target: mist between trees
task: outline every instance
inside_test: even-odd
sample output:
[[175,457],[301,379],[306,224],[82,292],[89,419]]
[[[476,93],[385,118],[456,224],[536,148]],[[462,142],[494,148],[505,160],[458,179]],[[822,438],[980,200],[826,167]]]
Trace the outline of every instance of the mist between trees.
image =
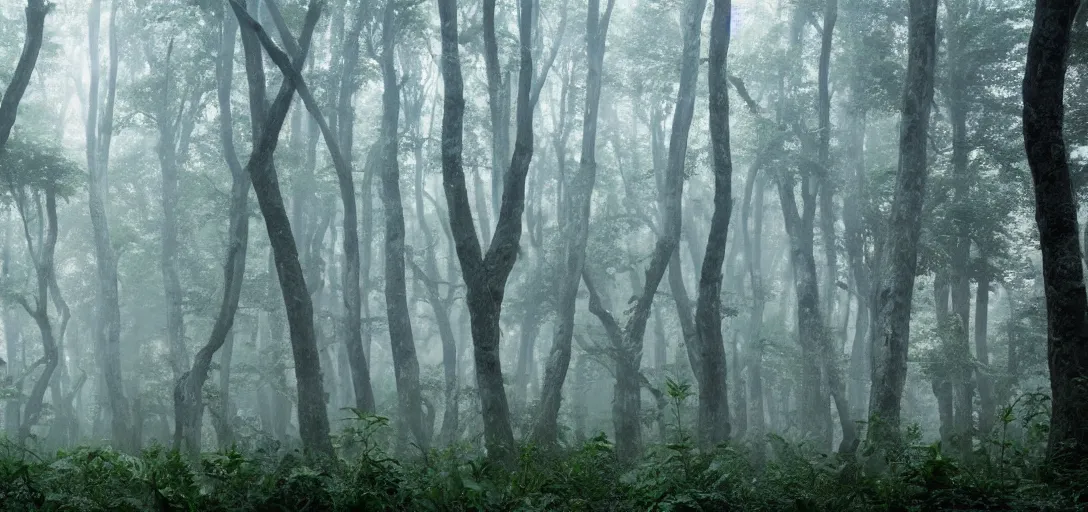
[[1077,0],[567,0],[397,1],[389,0],[95,0],[53,3],[0,1],[0,139],[2,340],[0,409],[6,444],[39,453],[103,446],[132,455],[159,445],[192,462],[211,452],[302,453],[310,460],[358,457],[346,440],[365,432],[368,446],[414,462],[451,449],[508,469],[524,463],[527,448],[552,455],[595,445],[627,469],[666,449],[694,458],[734,446],[754,469],[786,460],[777,442],[881,475],[911,446],[930,446],[961,464],[1003,468],[1012,445],[1050,481],[1072,478],[1088,454],[1088,302],[1079,211],[1088,159],[1088,15]]

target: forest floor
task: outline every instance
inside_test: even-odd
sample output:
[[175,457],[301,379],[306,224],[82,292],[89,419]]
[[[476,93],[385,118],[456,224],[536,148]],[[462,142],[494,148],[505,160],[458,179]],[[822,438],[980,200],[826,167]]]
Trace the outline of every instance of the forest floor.
[[501,471],[471,454],[469,446],[451,448],[401,462],[384,454],[376,443],[337,443],[341,452],[337,462],[311,463],[287,450],[234,450],[205,454],[199,465],[189,464],[178,452],[152,446],[135,456],[104,448],[85,447],[42,456],[0,441],[0,510],[156,511],[281,510],[420,510],[443,511],[478,510],[614,510],[877,511],[1004,510],[1088,511],[1087,485],[1044,485],[1037,477],[1042,465],[1038,449],[1010,446],[991,454],[979,449],[970,465],[942,453],[938,445],[913,444],[900,450],[877,476],[868,475],[865,451],[853,458],[821,455],[770,436],[765,463],[756,466],[750,447],[724,447],[701,454],[685,442],[652,447],[641,461],[632,465],[620,465],[603,434],[562,453],[547,453],[523,446],[515,468]]

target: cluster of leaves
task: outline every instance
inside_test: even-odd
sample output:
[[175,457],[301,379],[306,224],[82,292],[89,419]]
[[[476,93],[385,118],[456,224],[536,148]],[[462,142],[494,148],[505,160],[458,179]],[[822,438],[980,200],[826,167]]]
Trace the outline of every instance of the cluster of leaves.
[[[296,454],[261,450],[243,454],[236,450],[204,455],[199,465],[187,463],[178,453],[153,446],[135,457],[104,448],[80,448],[44,459],[12,447],[0,447],[0,510],[559,510],[949,510],[1079,510],[1076,495],[1038,483],[1034,476],[1040,460],[1018,447],[994,451],[969,465],[942,454],[940,444],[922,445],[909,433],[877,472],[866,471],[865,458],[874,456],[864,451],[858,458],[822,455],[773,435],[768,439],[771,456],[758,465],[751,446],[725,446],[705,452],[694,449],[679,424],[677,443],[651,448],[644,459],[630,468],[618,463],[603,433],[566,452],[546,452],[526,445],[513,469],[499,469],[476,457],[468,446],[454,446],[405,463],[384,454],[381,440],[385,419],[361,417],[358,427],[347,432],[339,444],[342,456],[335,461],[308,461]],[[678,408],[684,400],[685,389],[672,383],[668,393]],[[1010,465],[1006,459],[1010,455],[1027,464]]]

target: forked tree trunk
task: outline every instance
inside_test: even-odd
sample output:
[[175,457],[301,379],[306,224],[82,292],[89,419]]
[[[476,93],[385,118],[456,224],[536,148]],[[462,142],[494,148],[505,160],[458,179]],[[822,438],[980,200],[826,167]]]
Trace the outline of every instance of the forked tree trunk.
[[[561,224],[566,236],[556,308],[557,319],[550,353],[546,367],[539,411],[533,431],[533,440],[543,445],[555,444],[558,432],[558,416],[562,399],[561,394],[570,364],[576,305],[582,270],[584,266],[593,191],[596,179],[596,153],[597,125],[602,83],[603,66],[607,32],[615,0],[609,0],[604,13],[600,14],[600,0],[589,0],[586,21],[587,68],[585,105],[583,119],[582,142],[579,169],[563,200],[577,209],[573,211],[564,210]],[[565,131],[562,137],[565,143]],[[561,151],[557,143],[557,152]]]
[[[370,344],[369,328],[364,336],[362,320],[364,314],[369,312],[362,290],[369,290],[370,248],[372,228],[371,192],[370,187],[372,173],[365,169],[366,174],[362,186],[362,226],[351,227],[349,220],[345,215],[345,229],[359,232],[358,237],[346,234],[344,240],[345,258],[341,281],[347,320],[344,342],[348,356],[356,407],[364,411],[373,411],[375,407],[368,362]],[[360,84],[357,75],[360,40],[367,2],[359,1],[351,29],[346,36],[337,110],[339,147],[345,149],[344,159],[351,165],[354,139],[354,108],[352,100]],[[351,195],[353,204],[356,192],[352,186]],[[349,237],[354,238],[354,243],[349,247]]]
[[[236,154],[233,137],[233,116],[230,104],[237,23],[232,15],[224,13],[219,60],[217,67],[219,113],[219,134],[224,158],[232,177],[227,252],[224,268],[224,290],[218,313],[207,343],[197,352],[192,368],[178,381],[175,391],[175,449],[183,449],[194,461],[200,457],[203,410],[202,388],[208,377],[214,354],[227,343],[232,331],[241,293],[248,243],[248,201],[250,181]],[[251,110],[258,115],[253,115],[252,139],[254,151],[262,149],[274,152],[274,141],[278,139],[294,90],[288,85],[282,87],[270,111],[265,110],[265,91],[250,89]],[[302,32],[303,44],[306,48],[318,16],[312,15]],[[255,67],[261,56],[252,46],[246,49],[247,68]],[[221,371],[224,376],[222,388],[226,391],[230,357],[224,353]],[[228,397],[225,391],[220,398],[225,402],[220,411],[221,416],[229,412]],[[229,426],[230,421],[228,417],[219,420]],[[251,153],[247,168],[256,158]],[[297,60],[300,67],[304,55],[298,55]],[[263,71],[260,77],[263,84]]]
[[47,226],[44,234],[39,230],[38,242],[41,248],[35,248],[28,218],[32,215],[27,210],[27,189],[12,190],[23,223],[28,252],[33,256],[37,288],[34,307],[24,298],[20,296],[17,300],[37,324],[41,335],[44,362],[42,372],[32,387],[24,408],[16,439],[18,444],[24,444],[30,436],[32,427],[38,423],[42,412],[44,395],[59,364],[59,352],[53,324],[48,312],[50,286],[55,272],[54,257],[58,231],[57,222],[56,176],[51,176],[44,186],[44,191],[33,191],[35,195],[43,193],[46,198],[45,219],[42,219],[40,197],[37,195],[38,204],[37,215],[40,223],[44,222]]
[[515,262],[521,237],[526,177],[533,152],[533,110],[529,101],[534,68],[530,49],[532,0],[520,0],[522,16],[519,22],[520,60],[517,107],[517,133],[513,157],[505,178],[502,202],[493,240],[485,254],[475,230],[464,176],[462,149],[465,104],[458,45],[457,0],[439,0],[442,43],[442,71],[445,93],[443,113],[442,146],[443,181],[457,253],[467,290],[466,300],[470,314],[477,382],[483,414],[485,444],[489,458],[511,465],[514,459],[514,442],[508,403],[504,388],[499,354],[500,332],[499,318],[507,280]]

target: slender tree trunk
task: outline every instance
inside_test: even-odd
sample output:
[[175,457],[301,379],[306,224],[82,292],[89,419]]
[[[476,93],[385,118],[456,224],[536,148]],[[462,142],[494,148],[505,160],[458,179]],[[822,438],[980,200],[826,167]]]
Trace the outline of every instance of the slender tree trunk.
[[[204,408],[202,390],[209,374],[212,360],[216,352],[231,340],[243,283],[248,246],[250,181],[237,156],[233,136],[233,113],[230,105],[237,24],[233,16],[224,13],[219,58],[217,65],[219,120],[219,133],[223,156],[232,178],[227,250],[224,267],[224,290],[217,316],[207,343],[197,352],[193,365],[178,382],[175,392],[175,449],[183,449],[194,461],[200,457],[202,420]],[[286,106],[279,111],[265,112],[265,93],[263,89],[250,89],[251,109],[260,113],[254,116],[251,136],[254,151],[271,143],[265,139],[277,139],[284,120],[274,117],[287,114]],[[228,392],[230,351],[223,354],[221,368],[222,389],[220,414],[228,417],[223,420],[229,426],[229,397]],[[289,104],[293,90],[282,89],[276,101]],[[253,61],[262,57],[251,48],[246,51],[247,66],[255,65]],[[304,30],[303,37],[308,41],[313,25]],[[249,161],[256,157],[251,153]]]
[[[35,195],[42,193],[46,196],[45,221],[48,227],[43,237],[40,232],[38,238],[41,248],[35,248],[29,225],[26,198],[27,189],[12,190],[23,223],[28,252],[33,256],[37,288],[34,307],[24,297],[19,297],[19,302],[38,325],[42,340],[44,365],[42,371],[30,392],[25,405],[16,439],[18,444],[23,444],[30,436],[32,427],[36,425],[41,416],[44,396],[59,363],[59,353],[53,325],[48,312],[50,284],[55,271],[54,262],[54,254],[57,240],[57,217],[56,182],[51,178],[44,186],[44,192],[34,191]],[[38,215],[39,223],[43,223],[42,214],[39,201]]]
[[[175,113],[179,106],[174,98],[172,88],[176,79],[172,62],[173,44],[171,40],[161,66],[162,70],[155,114],[158,136],[156,149],[161,171],[161,203],[162,211],[160,269],[162,274],[166,307],[166,338],[174,380],[179,379],[188,365],[188,356],[185,344],[184,314],[182,305],[183,295],[177,268],[177,259],[179,250],[178,237],[178,172],[183,154],[179,154],[178,139],[182,118]],[[149,67],[153,70],[161,65],[148,55]],[[180,98],[182,113],[186,112],[184,98]],[[190,115],[195,114],[196,105],[190,105]]]
[[783,175],[778,178],[779,195],[789,240],[794,288],[797,302],[797,333],[801,348],[801,406],[800,413],[802,436],[814,442],[823,450],[830,450],[832,441],[831,432],[827,428],[830,417],[829,401],[824,382],[822,362],[827,354],[822,350],[825,337],[829,336],[821,314],[814,252],[813,223],[816,206],[816,197],[811,191],[812,179],[805,174],[802,178],[803,211],[799,212],[794,191],[795,187],[792,176]]
[[632,462],[641,451],[642,440],[640,420],[641,408],[639,371],[642,356],[643,340],[654,297],[671,258],[678,247],[682,220],[681,203],[684,162],[687,152],[688,135],[693,114],[695,92],[698,75],[698,59],[701,35],[699,29],[706,5],[706,0],[689,0],[683,18],[684,39],[680,79],[670,141],[668,160],[662,183],[663,221],[645,276],[644,284],[624,327],[622,342],[616,357],[616,381],[613,405],[613,418],[616,440],[616,454],[621,461]]
[[[21,329],[20,321],[10,307],[5,307],[3,311],[4,331],[4,336],[6,348],[7,366],[0,365],[0,371],[3,371],[5,376],[17,382],[23,369],[20,363]],[[4,232],[4,242],[0,272],[5,282],[11,279],[11,259],[12,213],[8,208]],[[4,430],[11,436],[16,435],[21,421],[21,413],[20,402],[15,399],[8,399],[6,403],[4,413]]]
[[927,170],[927,138],[933,93],[937,0],[910,0],[908,22],[908,58],[902,107],[899,162],[889,223],[880,251],[879,275],[874,292],[872,332],[873,346],[872,385],[869,410],[870,416],[876,416],[869,431],[869,441],[879,442],[899,438],[902,394],[905,382],[911,308]]
[[598,115],[601,95],[603,67],[607,32],[615,0],[609,0],[602,17],[598,0],[589,0],[586,23],[587,64],[586,93],[583,120],[582,144],[579,169],[574,181],[566,190],[565,202],[577,210],[565,212],[564,223],[566,238],[556,311],[557,318],[551,350],[545,371],[540,410],[534,427],[533,436],[537,443],[548,445],[555,444],[558,432],[558,415],[561,404],[561,394],[570,362],[576,304],[587,244],[593,191],[596,179],[596,144]]
[[443,181],[457,254],[467,289],[466,300],[470,314],[477,382],[483,414],[485,444],[489,457],[507,465],[513,463],[514,443],[507,399],[504,388],[499,354],[500,340],[499,318],[507,280],[515,262],[521,238],[526,177],[533,152],[533,110],[529,101],[534,68],[530,49],[532,0],[520,0],[522,16],[519,21],[520,65],[517,106],[517,133],[512,161],[505,177],[502,202],[493,240],[485,254],[475,231],[465,182],[462,157],[464,110],[463,80],[461,74],[456,19],[457,11],[456,0],[439,0],[442,42],[442,71],[445,93],[443,115],[442,146]]
[[1050,434],[1047,450],[1048,466],[1057,471],[1081,467],[1088,454],[1088,425],[1083,420],[1083,412],[1088,409],[1088,387],[1081,382],[1088,373],[1088,306],[1078,237],[1076,205],[1063,135],[1065,78],[1073,20],[1080,6],[1080,0],[1037,0],[1032,31],[1027,50],[1027,63],[1023,85],[1023,129],[1029,166],[1031,170],[1036,200],[1036,216],[1041,242],[1048,325],[1048,360],[1051,379],[1052,410]]
[[[831,170],[830,148],[831,132],[830,112],[831,108],[829,78],[834,32],[838,15],[838,0],[826,0],[824,9],[818,70],[818,98],[817,105],[819,124],[819,142],[818,157],[821,167],[821,184],[819,194],[820,226],[826,259],[823,292],[823,310],[828,326],[834,317],[834,311],[838,277],[837,249],[836,244],[834,203],[835,185]],[[824,364],[838,364],[826,360]]]
[[94,236],[98,283],[95,336],[99,360],[109,406],[112,438],[117,448],[127,452],[136,452],[139,443],[132,435],[130,406],[124,392],[121,364],[120,313],[118,283],[117,258],[112,246],[106,208],[109,191],[108,183],[109,153],[113,129],[113,116],[119,55],[116,26],[118,4],[116,0],[111,3],[109,30],[109,69],[107,79],[105,104],[99,113],[99,84],[100,80],[99,45],[101,10],[101,0],[93,0],[89,14],[89,36],[90,86],[88,96],[88,113],[86,123],[87,158],[90,180],[88,205]]
[[[853,282],[857,305],[857,315],[854,322],[854,334],[850,359],[850,384],[848,396],[853,409],[851,417],[867,420],[866,412],[868,375],[870,352],[869,323],[870,318],[869,303],[871,288],[868,264],[866,260],[866,240],[861,212],[861,201],[867,192],[864,146],[867,121],[866,109],[861,105],[864,95],[864,77],[856,70],[853,74],[850,92],[854,105],[847,109],[846,155],[850,166],[850,182],[843,199],[844,244]],[[857,38],[856,34],[851,34],[852,38]]]
[[981,436],[986,436],[990,434],[993,428],[996,408],[993,385],[990,369],[989,346],[987,337],[990,284],[990,275],[984,257],[978,277],[978,286],[976,291],[974,337],[976,358],[982,366],[982,370],[975,373],[979,395],[979,431]]
[[[678,320],[680,325],[684,350],[688,358],[688,363],[697,383],[701,383],[703,376],[702,351],[696,330],[695,315],[684,281],[681,265],[680,251],[678,248],[670,259],[666,277],[672,294]],[[637,290],[639,286],[632,286]]]
[[[368,172],[363,182],[362,227],[356,217],[354,226],[345,209],[343,243],[345,255],[344,266],[341,277],[341,284],[346,314],[345,345],[349,362],[356,407],[364,411],[375,411],[375,405],[368,364],[370,338],[368,329],[364,340],[362,321],[363,312],[368,312],[362,292],[370,289],[369,281],[372,201],[370,186],[372,173]],[[359,86],[357,71],[359,55],[359,42],[365,17],[364,9],[368,2],[359,1],[351,29],[346,36],[337,111],[338,123],[338,142],[344,153],[343,157],[349,166],[352,161],[354,115],[353,98]],[[353,214],[355,209],[355,192],[353,182],[349,180],[350,190],[341,190],[342,200],[349,202]]]
[[[762,463],[764,455],[763,435],[766,430],[763,393],[762,360],[764,341],[762,337],[763,319],[766,303],[766,292],[763,282],[762,257],[763,217],[765,191],[767,182],[766,174],[759,175],[759,158],[750,166],[745,183],[745,194],[741,212],[741,232],[753,302],[750,313],[747,335],[748,340],[747,363],[749,370],[749,382],[747,403],[751,405],[748,433],[756,446],[754,456],[757,464]],[[752,217],[752,233],[748,232],[748,219]]]
[[[299,260],[298,248],[293,237],[278,178],[272,163],[272,157],[278,140],[271,137],[262,137],[262,146],[256,149],[246,167],[263,214],[273,254],[289,327],[294,368],[298,390],[298,422],[304,449],[312,454],[331,454],[333,450],[329,435],[329,426],[313,320],[313,306]],[[243,46],[252,48],[258,44],[257,36],[268,36],[245,11],[244,7],[232,1],[231,5],[241,22]],[[277,100],[269,109],[268,120],[275,121],[274,115],[280,107],[285,111],[289,106],[293,91],[298,85],[288,78]],[[310,2],[306,17],[317,17],[320,13],[320,3]],[[263,82],[263,70],[258,71],[247,59],[247,73],[258,74]],[[280,129],[273,122],[262,134]]]
[[47,15],[55,5],[44,0],[28,0],[25,11],[26,19],[26,34],[23,48],[19,59],[0,100],[0,152],[6,146],[17,117],[18,108],[31,79],[43,42],[44,23]]
[[[510,163],[510,105],[509,72],[504,78],[499,59],[495,18],[496,0],[483,0],[483,25],[484,55],[492,139],[491,164],[491,189],[490,193],[492,212],[496,217],[500,214],[499,208],[501,203],[503,187],[503,174]],[[485,233],[489,232],[490,225],[484,228],[486,209],[476,208],[481,218],[481,230]],[[490,240],[485,236],[484,245],[490,244]],[[478,202],[484,198],[482,194],[477,197]],[[525,17],[530,17],[526,11]],[[526,40],[525,45],[531,44]]]
[[382,121],[381,130],[383,160],[381,173],[383,210],[385,218],[385,294],[388,324],[401,419],[415,438],[416,443],[425,451],[431,441],[423,428],[422,399],[419,378],[419,367],[408,308],[405,272],[405,228],[399,180],[398,150],[399,146],[398,122],[400,114],[400,94],[394,62],[395,2],[387,1],[383,10],[382,39],[380,62],[383,79]]
[[[695,320],[702,367],[700,372],[698,429],[701,443],[710,446],[727,441],[730,435],[729,413],[725,355],[722,336],[721,299],[722,268],[732,205],[731,189],[732,169],[730,146],[727,60],[730,38],[731,0],[714,0],[709,47],[708,83],[710,92],[709,111],[709,126],[715,182],[714,203],[706,251],[700,272]],[[734,366],[739,370],[739,360]]]

